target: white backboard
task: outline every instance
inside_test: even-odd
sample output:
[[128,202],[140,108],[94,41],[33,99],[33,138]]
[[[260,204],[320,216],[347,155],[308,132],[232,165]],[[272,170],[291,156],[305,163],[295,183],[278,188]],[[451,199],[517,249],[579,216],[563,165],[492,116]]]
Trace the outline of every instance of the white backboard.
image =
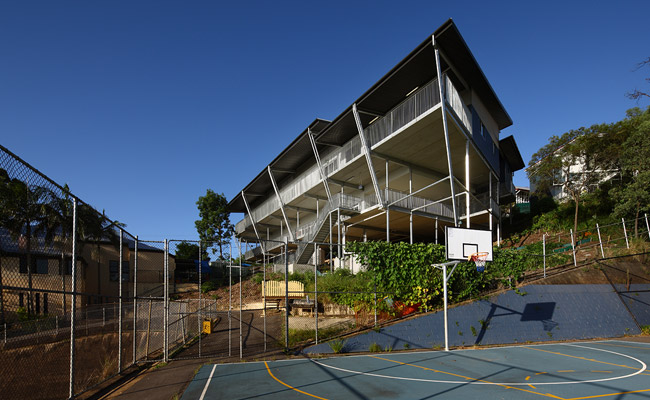
[[447,226],[445,232],[446,254],[447,260],[462,260],[467,261],[469,256],[474,253],[481,252],[488,252],[487,261],[493,261],[492,231],[484,230],[461,228],[451,227]]

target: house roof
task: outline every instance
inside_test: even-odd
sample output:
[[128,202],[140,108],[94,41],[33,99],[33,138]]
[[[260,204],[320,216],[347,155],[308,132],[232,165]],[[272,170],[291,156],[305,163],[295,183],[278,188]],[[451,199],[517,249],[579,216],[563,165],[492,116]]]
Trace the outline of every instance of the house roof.
[[[377,116],[384,115],[403,99],[410,91],[427,83],[436,77],[435,56],[432,39],[430,35],[400,62],[355,101],[360,114],[361,123],[365,127]],[[450,18],[434,32],[433,36],[444,57],[453,63],[453,71],[444,59],[441,60],[441,70],[450,75],[455,84],[462,87],[462,83],[455,78],[455,70],[475,90],[501,129],[512,125],[512,121],[459,32],[454,22]],[[319,152],[331,145],[342,145],[358,134],[351,104],[331,122],[321,119],[316,119],[284,150],[268,165],[273,171],[274,177],[280,186],[282,181],[291,178],[297,169],[307,161],[314,159],[308,134],[309,129],[314,135]],[[254,195],[262,195],[273,190],[266,167],[242,190],[247,194],[247,201],[253,209],[264,197]],[[228,204],[230,212],[246,212],[246,208],[240,192]]]
[[511,135],[499,141],[500,148],[502,153],[510,165],[512,171],[517,171],[523,169],[525,166],[525,164],[513,136]]

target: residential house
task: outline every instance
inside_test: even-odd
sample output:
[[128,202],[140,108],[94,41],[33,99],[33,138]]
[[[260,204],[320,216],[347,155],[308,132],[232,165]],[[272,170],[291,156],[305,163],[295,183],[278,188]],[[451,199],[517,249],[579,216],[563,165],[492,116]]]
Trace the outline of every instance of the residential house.
[[283,259],[284,241],[288,242],[290,269],[309,264],[340,261],[345,252],[345,241],[379,240],[419,242],[443,242],[445,226],[459,226],[491,230],[495,241],[500,237],[500,204],[514,201],[513,172],[525,167],[513,136],[501,138],[501,131],[512,125],[512,121],[452,20],[448,20],[332,121],[316,119],[229,202],[229,211],[244,213],[244,218],[235,225],[236,235],[244,240],[263,244],[245,253],[246,260],[268,256]]

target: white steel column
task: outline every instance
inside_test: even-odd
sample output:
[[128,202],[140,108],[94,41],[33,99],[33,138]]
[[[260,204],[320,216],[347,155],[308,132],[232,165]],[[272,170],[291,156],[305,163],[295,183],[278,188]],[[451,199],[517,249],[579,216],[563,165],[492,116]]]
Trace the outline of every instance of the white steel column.
[[[308,127],[308,134],[310,141],[317,163],[319,170],[320,175],[328,198],[329,203],[331,204],[332,200],[329,186],[325,172],[322,166],[321,160],[318,151],[315,140],[312,133]],[[317,205],[318,207],[318,202]]]
[[385,195],[384,195],[386,207],[386,241],[390,243],[390,207],[388,204],[389,179],[389,162],[387,159],[385,162]]
[[[260,244],[260,246],[263,246],[262,240],[257,229],[255,221],[248,203],[245,196],[244,191],[242,191],[241,194],[244,203],[253,227],[256,236]],[[265,252],[265,247],[262,247],[263,252]]]
[[[409,221],[409,232],[410,244],[413,244],[413,210],[412,212],[413,204],[412,197],[409,197],[408,203],[410,212]],[[412,169],[409,165],[409,195],[413,194],[412,193]]]
[[371,157],[371,152],[366,140],[365,136],[355,102],[352,110],[357,127],[361,143],[361,146],[364,152],[365,156],[368,166],[370,175],[378,202],[378,204],[383,204],[382,201],[379,188],[377,179],[373,165]]
[[469,158],[469,141],[467,138],[466,142],[465,157],[465,178],[466,200],[466,228],[470,228],[470,178],[469,167],[470,163]]
[[452,208],[454,216],[454,224],[457,228],[459,226],[458,215],[456,207],[456,200],[453,176],[453,170],[450,149],[449,136],[446,105],[445,92],[443,89],[443,81],[444,77],[442,75],[440,63],[440,56],[438,47],[435,41],[435,37],[432,35],[432,43],[434,48],[437,73],[440,99],[441,99],[441,109],[444,132],[448,166],[450,187],[451,192]]
[[491,232],[493,229],[493,210],[492,206],[493,202],[492,191],[492,172],[490,172],[489,175],[489,203],[490,201],[489,208],[489,212],[490,210],[489,217],[489,228]]
[[280,208],[284,218],[286,225],[288,231],[292,242],[295,241],[295,237],[292,231],[285,211],[284,204],[282,200],[276,183],[271,170],[271,166],[267,166],[267,170],[273,187],[280,205]]

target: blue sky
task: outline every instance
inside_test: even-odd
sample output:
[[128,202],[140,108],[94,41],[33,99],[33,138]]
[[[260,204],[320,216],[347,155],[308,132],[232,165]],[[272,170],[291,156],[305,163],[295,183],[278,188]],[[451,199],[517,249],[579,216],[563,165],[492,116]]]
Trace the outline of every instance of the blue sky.
[[[650,32],[648,24],[650,1],[586,2],[445,2],[429,1],[228,2],[208,1],[43,1],[1,2],[0,7],[0,143],[60,183],[68,183],[75,194],[127,225],[127,230],[143,239],[195,239],[196,201],[209,187],[231,199],[315,118],[333,119],[448,18],[452,17],[514,122],[501,136],[514,135],[526,163],[551,135],[590,124],[620,120],[635,103],[624,96],[635,88],[650,89],[644,78],[650,76],[650,69],[634,71],[637,63],[650,56]],[[528,185],[524,172],[517,173],[515,184]]]

